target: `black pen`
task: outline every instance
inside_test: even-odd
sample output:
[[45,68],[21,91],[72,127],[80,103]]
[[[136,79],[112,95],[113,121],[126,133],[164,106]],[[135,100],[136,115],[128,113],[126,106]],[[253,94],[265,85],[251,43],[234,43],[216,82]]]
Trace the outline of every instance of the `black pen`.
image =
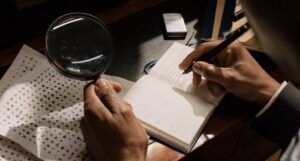
[[237,39],[247,31],[250,29],[250,26],[248,22],[242,26],[229,34],[230,35],[227,35],[225,40],[218,45],[213,49],[210,51],[206,53],[204,53],[199,57],[195,59],[192,63],[183,73],[184,74],[186,74],[192,71],[193,65],[195,63],[198,61],[205,61],[207,62],[217,55],[234,41]]

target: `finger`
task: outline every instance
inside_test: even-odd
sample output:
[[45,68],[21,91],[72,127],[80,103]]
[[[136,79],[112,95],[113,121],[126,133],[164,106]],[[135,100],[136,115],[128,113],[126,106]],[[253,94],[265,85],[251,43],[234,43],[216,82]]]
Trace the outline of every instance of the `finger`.
[[85,118],[83,118],[80,123],[80,128],[83,135],[84,139],[88,146],[89,145],[90,145],[92,139],[94,139],[91,133],[90,132],[89,128],[87,127],[87,123],[85,122],[87,122]]
[[217,42],[212,42],[208,43],[204,43],[200,45],[192,52],[180,63],[179,68],[183,70],[187,69],[193,61],[197,58],[202,54],[209,51],[219,43]]
[[193,83],[196,87],[197,86],[201,83],[201,78],[202,80],[201,76],[202,75],[200,75],[195,72],[193,72]]
[[207,84],[208,88],[213,95],[216,96],[220,96],[225,92],[223,88],[224,87],[222,87],[218,84],[214,82],[208,81]]
[[102,79],[98,79],[96,83],[95,88],[96,93],[98,97],[99,97],[101,101],[109,111],[115,114],[117,114],[125,110],[126,105],[125,105],[124,101],[120,99],[116,92],[111,85],[112,84],[109,84],[107,80]]
[[121,92],[122,88],[122,85],[119,83],[115,81],[109,80],[108,81],[112,86],[117,93]]
[[91,155],[92,154],[95,158],[101,158],[97,155],[101,155],[99,153],[101,152],[100,149],[99,145],[95,143],[95,139],[96,140],[100,138],[95,137],[94,130],[90,130],[92,129],[88,126],[88,121],[84,119],[82,119],[80,123],[80,127],[84,138],[85,143],[86,141],[87,149]]
[[230,54],[228,54],[228,50],[226,49],[225,49],[221,51],[218,55],[214,57],[210,60],[209,61],[208,63],[214,64],[215,66],[222,67],[227,67],[226,65],[229,61],[230,63],[231,58],[230,60]]
[[204,76],[207,80],[212,81],[221,85],[224,87],[228,87],[230,84],[232,80],[232,72],[231,68],[225,68],[217,67],[211,64],[204,62],[199,61],[193,65],[193,71],[199,74],[200,75]]
[[105,108],[96,94],[95,89],[95,85],[92,83],[91,83],[86,86],[85,85],[84,94],[84,112],[86,116],[88,113],[92,113],[97,115],[99,119],[105,119],[111,117],[111,114],[107,108]]

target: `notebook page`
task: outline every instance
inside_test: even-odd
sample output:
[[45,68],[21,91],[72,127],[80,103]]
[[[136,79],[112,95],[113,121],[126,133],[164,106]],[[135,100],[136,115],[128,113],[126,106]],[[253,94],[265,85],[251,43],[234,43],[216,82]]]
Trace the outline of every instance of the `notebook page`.
[[172,45],[164,54],[159,60],[155,66],[154,66],[149,75],[157,78],[161,80],[165,81],[169,84],[182,90],[187,91],[191,88],[192,82],[192,72],[183,75],[183,70],[180,70],[178,66],[186,56],[194,50],[194,49],[181,44],[177,42],[176,42],[172,44]]
[[183,70],[179,69],[179,65],[187,55],[189,55],[194,49],[186,46],[177,42],[174,42],[171,46],[164,54],[159,60],[155,66],[154,66],[149,75],[167,83],[168,84],[181,90],[188,93],[197,93],[201,96],[200,98],[215,105],[217,105],[222,97],[216,97],[211,94],[207,88],[205,79],[203,76],[202,79],[204,80],[202,84],[203,87],[199,90],[200,88],[195,87],[192,82],[193,78],[193,76],[192,72],[191,72],[187,74],[182,74]]
[[144,76],[138,80],[128,93],[123,98],[133,106],[133,110],[136,115],[140,119],[145,123],[150,125],[163,132],[177,140],[181,140],[177,143],[189,144],[192,142],[194,137],[202,124],[210,112],[215,106],[215,105],[198,98],[199,96],[195,94],[189,94],[184,92],[179,89],[175,88],[168,84],[150,76]]
[[[79,127],[79,122],[83,115],[82,100],[83,86],[87,83],[74,80],[62,76],[50,67],[50,66],[46,60],[30,72],[25,73],[22,77],[17,79],[14,84],[5,90],[1,96],[0,101],[0,110],[1,114],[0,121],[0,134],[14,141],[22,146],[27,150],[42,159],[49,160],[77,160],[88,159],[86,153],[85,146]],[[103,75],[104,78],[117,81],[121,83],[124,91],[129,88],[133,83],[118,77]],[[11,69],[11,75],[14,75],[14,71]],[[20,64],[16,63],[16,67]]]
[[216,106],[220,101],[222,97],[215,97],[208,90],[205,79],[201,83],[198,87],[192,84],[192,74],[182,75],[183,71],[178,68],[179,63],[192,51],[192,49],[178,43],[174,43],[168,50],[159,60],[148,76],[144,76],[136,82],[136,83],[123,98],[131,104],[136,115],[145,123],[163,132],[159,135],[168,135],[168,139],[177,140],[177,144],[183,144],[190,145],[194,140],[197,133],[203,126]]

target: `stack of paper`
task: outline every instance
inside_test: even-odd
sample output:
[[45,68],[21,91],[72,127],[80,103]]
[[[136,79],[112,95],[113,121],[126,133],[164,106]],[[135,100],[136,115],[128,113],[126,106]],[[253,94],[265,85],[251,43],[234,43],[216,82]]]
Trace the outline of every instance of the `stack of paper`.
[[[64,77],[51,68],[48,62],[43,55],[26,46],[24,46],[11,66],[1,80],[0,85],[0,134],[20,145],[28,151],[43,160],[89,160],[88,156],[86,152],[86,147],[79,127],[79,123],[83,115],[83,87],[87,82],[78,81]],[[111,80],[116,80],[125,86],[124,92],[133,83],[117,77],[105,76],[104,77]],[[16,160],[26,160],[26,158],[18,158],[20,154],[14,153],[2,155],[3,159]]]

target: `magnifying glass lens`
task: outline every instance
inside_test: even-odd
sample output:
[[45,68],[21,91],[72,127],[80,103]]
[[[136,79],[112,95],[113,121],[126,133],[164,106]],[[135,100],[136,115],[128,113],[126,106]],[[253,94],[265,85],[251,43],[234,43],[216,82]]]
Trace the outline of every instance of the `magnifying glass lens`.
[[48,30],[46,38],[46,54],[49,61],[52,65],[56,69],[62,74],[69,77],[82,80],[87,80],[94,79],[104,72],[109,65],[113,57],[114,53],[113,43],[111,34],[107,29],[105,25],[96,18],[92,16],[85,14],[80,14],[71,14],[65,15],[55,20]]

